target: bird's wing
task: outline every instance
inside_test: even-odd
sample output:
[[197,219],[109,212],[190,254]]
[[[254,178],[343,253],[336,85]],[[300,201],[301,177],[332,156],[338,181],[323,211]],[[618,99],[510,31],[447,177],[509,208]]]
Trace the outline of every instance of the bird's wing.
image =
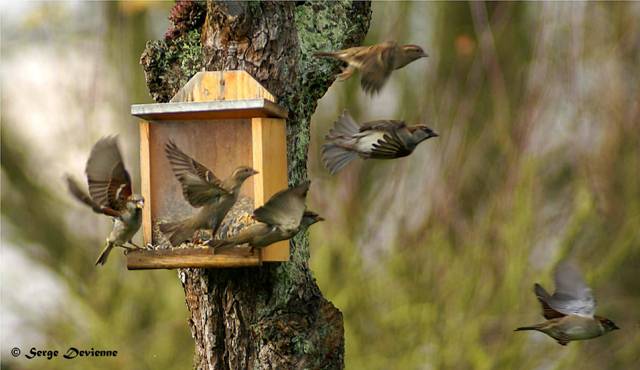
[[184,198],[194,207],[201,207],[206,204],[215,201],[219,196],[230,193],[222,186],[222,182],[206,167],[183,152],[173,141],[169,140],[165,147],[166,156],[170,163],[174,174],[180,183],[182,187]]
[[389,132],[394,132],[407,127],[405,121],[395,120],[378,120],[374,121],[364,122],[360,127],[360,132],[372,130],[382,131]]
[[125,169],[121,154],[117,144],[117,136],[111,136],[100,139],[93,147],[85,168],[91,197],[98,205],[107,207],[117,210],[123,210],[127,200],[132,193],[131,181],[129,173]]
[[395,63],[395,57],[397,53],[397,44],[394,42],[386,42],[382,44],[372,46],[370,52],[363,53],[364,58],[360,61],[361,81],[361,85],[364,91],[368,93],[376,93],[383,87],[387,79],[393,70]]
[[115,210],[109,207],[103,206],[98,204],[91,198],[89,194],[82,190],[76,180],[70,176],[66,176],[67,185],[70,192],[73,196],[81,202],[90,207],[95,212],[100,214],[104,214],[108,216],[115,217],[120,217],[121,212]]
[[365,63],[369,60],[371,55],[375,53],[378,45],[372,45],[370,46],[361,46],[344,49],[334,53],[335,56],[343,61],[356,68],[361,69]]
[[403,121],[391,120],[382,120],[364,123],[360,131],[370,130],[381,131],[385,133],[382,138],[372,145],[371,156],[377,158],[396,158],[403,155],[408,150],[405,143],[399,135],[399,131],[406,129],[406,125]]
[[266,236],[272,231],[273,227],[259,222],[247,226],[239,231],[237,235],[229,239],[234,245],[239,245],[247,243],[251,243],[252,241],[257,240]]
[[534,291],[542,307],[543,311],[543,316],[548,320],[565,316],[565,314],[559,312],[550,307],[547,302],[551,297],[547,291],[539,284],[534,284]]
[[186,200],[194,207],[200,207],[217,201],[220,196],[227,195],[230,193],[218,184],[210,183],[205,181],[196,175],[186,172],[177,177],[182,187],[183,195]]
[[272,196],[265,204],[254,211],[254,218],[258,221],[270,225],[277,225],[286,230],[294,230],[298,228],[305,210],[305,200],[310,184],[308,181],[295,187],[283,190]]
[[556,291],[547,301],[550,307],[559,312],[567,315],[571,314],[588,317],[593,317],[596,307],[596,303],[591,290],[584,280],[581,273],[575,265],[566,262],[562,262],[556,267],[555,276]]
[[186,173],[190,173],[197,176],[206,182],[211,183],[219,183],[222,181],[217,178],[213,172],[206,167],[185,153],[170,139],[165,146],[165,152],[168,159],[171,164],[172,169],[176,177],[178,177],[182,174]]

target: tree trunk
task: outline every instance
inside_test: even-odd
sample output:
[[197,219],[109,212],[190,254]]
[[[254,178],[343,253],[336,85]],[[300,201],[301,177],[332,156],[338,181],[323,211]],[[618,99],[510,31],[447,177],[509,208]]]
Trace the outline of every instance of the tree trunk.
[[[342,49],[360,44],[368,30],[371,14],[370,2],[333,1],[315,2],[209,2],[205,4],[179,1],[173,9],[170,18],[174,24],[165,36],[165,40],[149,42],[141,58],[151,96],[158,102],[167,102],[192,75],[203,68],[207,70],[245,70],[265,86],[289,112],[287,123],[289,184],[297,184],[307,179],[306,163],[310,120],[319,99],[334,80],[339,67],[338,63],[312,57],[313,51]],[[308,234],[302,233],[291,242],[291,259],[288,263],[266,264],[259,268],[221,270],[191,269],[180,270],[179,275],[185,291],[187,305],[191,315],[189,322],[195,342],[195,368],[200,369],[321,369],[344,368],[344,336],[341,312],[322,296],[308,267],[309,251]]]

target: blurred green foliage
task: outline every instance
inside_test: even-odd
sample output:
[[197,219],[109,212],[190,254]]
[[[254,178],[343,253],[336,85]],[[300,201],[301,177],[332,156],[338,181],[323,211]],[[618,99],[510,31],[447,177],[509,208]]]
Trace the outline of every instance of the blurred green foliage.
[[[376,3],[367,44],[390,39],[422,45],[431,56],[394,73],[380,97],[362,96],[357,79],[335,84],[320,103],[312,126],[312,144],[309,154],[312,180],[311,207],[329,220],[312,228],[311,264],[323,293],[344,313],[347,369],[630,369],[640,367],[640,99],[637,67],[640,63],[640,7],[637,3],[399,3]],[[126,272],[122,256],[114,254],[105,269],[92,266],[109,225],[92,235],[74,229],[74,223],[86,225],[80,218],[100,217],[70,200],[57,186],[38,175],[37,148],[15,120],[2,113],[2,206],[3,246],[16,245],[31,262],[52,272],[67,298],[55,312],[39,312],[32,307],[14,307],[26,314],[24,332],[37,331],[44,340],[39,347],[63,349],[71,345],[119,350],[118,358],[53,361],[3,358],[2,369],[182,369],[190,367],[193,350],[182,289],[174,271]],[[78,105],[109,104],[122,122],[114,124],[123,141],[137,142],[137,132],[127,104],[149,101],[138,59],[147,40],[160,38],[166,27],[157,27],[157,20],[166,17],[170,3],[109,2],[79,4],[88,13],[98,13],[104,25],[95,37],[106,43],[104,65],[115,66],[122,95],[97,103],[88,96],[75,96]],[[622,329],[604,337],[563,347],[539,333],[513,333],[515,327],[543,320],[531,286],[537,281],[551,288],[554,263],[567,256],[579,262],[599,300],[599,312],[615,321]],[[321,166],[318,153],[324,135],[344,107],[361,120],[389,117],[429,123],[441,136],[422,144],[411,157],[389,162],[355,163],[333,178]],[[3,54],[20,53],[25,45],[56,42],[63,53],[79,45],[60,36],[70,32],[80,39],[88,35],[68,29],[75,22],[53,3],[44,3],[27,19],[21,43],[3,41]],[[126,160],[138,184],[136,155]],[[13,104],[3,91],[2,106]]]
[[[376,3],[368,43],[394,38],[407,43],[422,43],[430,57],[392,74],[388,96],[369,98],[360,93],[357,79],[333,87],[339,98],[326,97],[315,114],[310,163],[316,182],[313,205],[329,220],[312,228],[312,267],[324,294],[344,312],[347,369],[630,369],[640,367],[640,105],[638,65],[640,49],[640,8],[637,4],[567,3]],[[329,178],[317,155],[323,137],[339,114],[346,107],[362,120],[398,117],[430,123],[441,136],[426,142],[405,160],[353,164],[334,178]],[[564,348],[540,333],[513,333],[514,327],[543,321],[532,288],[534,281],[553,288],[552,268],[563,257],[573,258],[583,269],[599,301],[599,313],[613,319],[623,330],[588,342],[575,342]],[[376,113],[378,105],[386,105],[383,115]],[[427,35],[415,32],[426,24]]]
[[[23,295],[21,287],[3,279],[3,305],[19,315],[23,326],[20,331],[6,336],[10,340],[3,344],[2,369],[184,369],[191,365],[194,344],[190,337],[183,291],[175,271],[130,272],[125,269],[121,249],[114,252],[106,265],[99,268],[93,264],[111,225],[110,219],[95,214],[66,195],[60,172],[52,179],[45,178],[47,163],[38,157],[40,151],[20,117],[10,116],[2,109],[2,230],[3,248],[15,247],[34,264],[45,268],[55,279],[50,283],[60,287],[62,301],[45,308],[13,299],[13,295]],[[63,55],[88,48],[93,43],[102,43],[95,89],[100,90],[110,83],[118,86],[119,93],[110,100],[95,100],[100,91],[87,95],[75,95],[71,92],[59,91],[73,99],[71,106],[86,107],[84,117],[68,112],[67,120],[78,123],[64,142],[57,142],[53,134],[49,143],[63,150],[72,148],[79,133],[99,131],[105,123],[113,133],[120,133],[120,148],[138,144],[137,126],[129,114],[129,103],[150,101],[138,60],[147,40],[158,37],[151,33],[148,22],[158,9],[164,19],[172,3],[133,4],[114,2],[74,4],[45,2],[27,7],[30,14],[21,29],[3,30],[3,53],[9,59],[38,44],[43,49],[51,48]],[[8,351],[20,337],[32,338],[31,333],[38,333],[41,341],[29,342],[21,348],[24,355],[33,347],[61,351],[57,360],[12,358]],[[118,357],[61,359],[62,354],[71,346],[84,350],[117,350]],[[42,65],[42,91],[34,97],[34,104],[46,110],[47,68]],[[107,122],[89,115],[105,106],[112,108],[117,121]],[[128,157],[125,161],[134,179],[134,184],[139,184],[138,155]],[[80,75],[80,71],[68,70],[66,76],[80,86],[95,76]],[[14,101],[4,79],[2,105],[9,108]],[[99,136],[89,134],[85,141],[88,148]],[[83,167],[88,153],[75,159]],[[20,271],[22,279],[28,281],[30,271]],[[5,44],[7,32],[16,38]],[[88,130],[81,126],[90,120]],[[73,17],[86,14],[86,19]],[[82,173],[72,173],[77,179]]]

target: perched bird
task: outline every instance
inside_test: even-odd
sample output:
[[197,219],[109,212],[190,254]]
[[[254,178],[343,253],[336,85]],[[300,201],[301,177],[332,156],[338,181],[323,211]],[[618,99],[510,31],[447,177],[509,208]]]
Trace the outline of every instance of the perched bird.
[[177,246],[181,243],[191,239],[196,231],[203,229],[211,229],[214,236],[225,216],[237,200],[242,185],[246,179],[258,173],[253,168],[243,166],[236,168],[230,177],[224,180],[217,179],[213,172],[180,150],[172,140],[165,145],[165,152],[174,173],[182,187],[184,197],[193,207],[200,208],[200,211],[191,217],[177,222],[164,223],[159,225],[161,232],[166,235],[173,246]]
[[254,211],[253,218],[259,222],[243,228],[236,236],[227,239],[214,241],[211,247],[216,248],[235,245],[247,244],[253,248],[262,248],[279,241],[290,239],[302,229],[324,219],[317,214],[306,210],[305,201],[309,186],[309,181],[298,186],[280,191],[270,198],[265,204]]
[[83,203],[92,208],[94,212],[112,217],[114,222],[112,231],[106,240],[106,245],[97,260],[95,265],[104,265],[111,251],[115,246],[127,249],[133,249],[125,244],[129,243],[135,247],[140,248],[132,242],[132,238],[140,228],[142,219],[142,209],[144,205],[144,200],[142,196],[132,193],[132,187],[130,177],[124,166],[120,152],[117,145],[117,138],[114,136],[101,139],[94,145],[86,165],[86,173],[90,195],[86,193],[72,177],[67,174],[66,179],[69,190],[73,196]]
[[331,174],[335,174],[358,156],[367,159],[391,159],[403,157],[410,155],[418,144],[427,139],[439,136],[425,125],[407,126],[404,121],[392,120],[382,120],[367,122],[360,125],[353,120],[349,113],[345,110],[336,122],[334,127],[325,138],[328,142],[322,146],[322,158],[325,165]]
[[371,94],[377,93],[383,86],[393,70],[399,69],[416,60],[428,56],[421,47],[414,45],[399,45],[393,41],[388,41],[383,43],[369,46],[355,47],[333,52],[317,52],[313,55],[317,57],[328,57],[338,59],[348,64],[337,77],[341,81],[345,80],[351,77],[356,70],[360,70],[361,74],[361,84],[364,91]]
[[558,265],[555,272],[555,279],[556,291],[552,296],[539,284],[534,284],[534,292],[542,306],[544,318],[548,320],[540,324],[517,328],[516,331],[533,330],[542,332],[553,338],[561,345],[565,345],[571,341],[589,339],[601,336],[613,330],[620,329],[610,320],[600,316],[594,315],[596,306],[595,300],[590,289],[585,282],[579,271],[574,265],[564,262]]

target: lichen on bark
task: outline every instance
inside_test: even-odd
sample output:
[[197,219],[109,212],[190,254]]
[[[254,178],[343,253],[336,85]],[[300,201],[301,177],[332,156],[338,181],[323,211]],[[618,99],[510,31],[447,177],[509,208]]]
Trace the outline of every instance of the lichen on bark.
[[[167,102],[183,84],[202,67],[208,70],[244,69],[267,88],[290,113],[287,122],[288,170],[290,185],[307,180],[307,156],[310,120],[320,98],[334,80],[339,67],[337,63],[311,56],[314,51],[339,49],[358,45],[366,35],[371,16],[370,2],[336,1],[288,2],[207,2],[205,20],[201,30],[191,30],[174,40],[149,42],[141,60],[151,95],[158,102]],[[266,264],[259,268],[224,270],[185,269],[179,272],[191,317],[189,321],[195,341],[195,367],[199,369],[335,369],[344,367],[344,338],[342,316],[339,310],[323,297],[309,269],[309,243],[307,232],[298,235],[291,243],[291,259],[288,263]],[[199,34],[198,46],[194,41]]]
[[188,31],[184,34],[173,39],[148,41],[139,62],[144,66],[145,78],[151,97],[157,102],[168,102],[183,85],[194,75],[203,68],[202,51],[200,40],[200,31],[196,29]]

